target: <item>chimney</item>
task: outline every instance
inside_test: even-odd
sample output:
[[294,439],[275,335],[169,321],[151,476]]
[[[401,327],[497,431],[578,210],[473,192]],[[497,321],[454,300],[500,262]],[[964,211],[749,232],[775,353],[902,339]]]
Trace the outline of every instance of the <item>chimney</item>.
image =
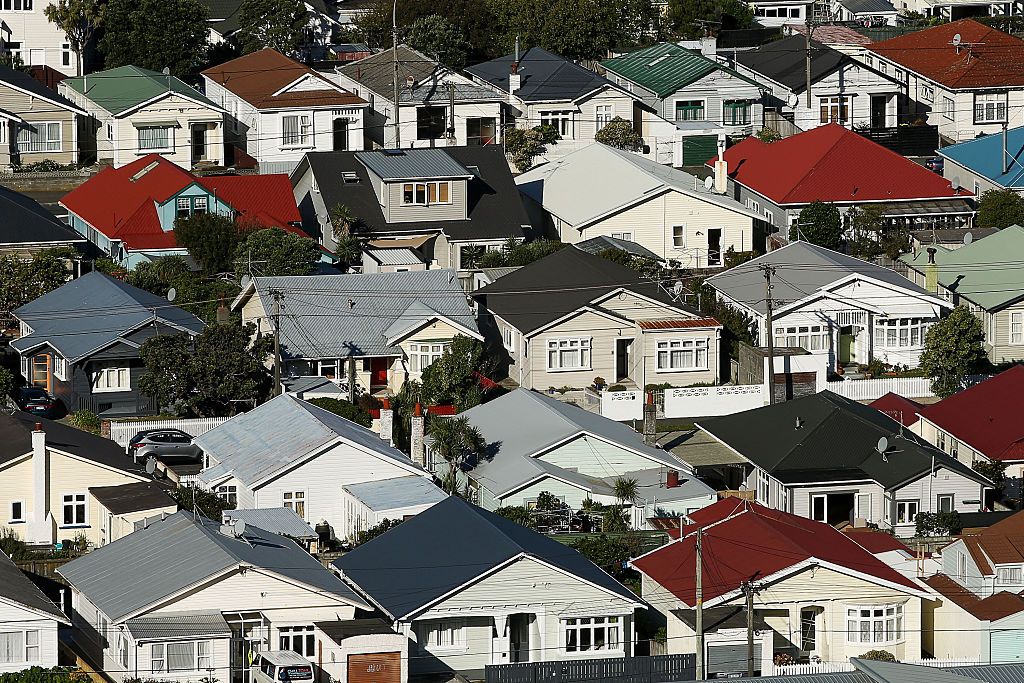
[[522,82],[522,77],[520,73],[518,73],[518,63],[513,63],[511,72],[509,76],[509,96],[511,100],[516,92],[521,88]]
[[54,541],[52,519],[49,519],[48,500],[48,470],[46,440],[46,436],[41,423],[37,422],[31,436],[33,483],[33,498],[31,515],[27,532],[27,539],[30,543],[51,545]]
[[393,411],[391,408],[389,398],[383,398],[380,413],[380,438],[390,445],[393,445]]
[[724,158],[724,154],[726,146],[726,138],[724,134],[719,134],[717,143],[718,151],[718,157],[714,165],[714,187],[716,192],[720,194],[726,194],[728,187],[727,183],[728,175],[728,168],[727,163]]
[[414,407],[414,411],[411,420],[410,456],[414,462],[426,468],[424,437],[424,430],[425,422],[422,412],[421,404],[417,402]]
[[933,293],[938,293],[938,283],[937,279],[938,273],[938,268],[934,258],[938,250],[934,247],[927,247],[928,261],[925,271],[926,279],[926,291]]
[[713,36],[705,36],[700,39],[700,50],[702,55],[714,58],[717,53],[717,39]]
[[678,470],[668,470],[666,476],[666,488],[675,488],[679,486],[679,474]]
[[646,394],[646,400],[643,412],[643,433],[645,445],[654,446],[656,443],[656,418],[657,414],[653,391]]

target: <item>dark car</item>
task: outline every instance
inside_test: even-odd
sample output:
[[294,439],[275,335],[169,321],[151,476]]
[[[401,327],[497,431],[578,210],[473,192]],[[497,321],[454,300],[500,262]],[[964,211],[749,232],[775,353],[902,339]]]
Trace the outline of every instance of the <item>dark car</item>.
[[137,461],[141,461],[151,455],[165,462],[187,462],[200,459],[201,449],[193,444],[193,437],[185,432],[177,429],[168,428],[141,431],[129,441],[128,454]]
[[60,400],[50,394],[43,388],[35,386],[28,386],[18,389],[15,395],[15,402],[21,410],[43,418],[58,418],[64,416]]
[[924,164],[927,168],[938,174],[942,174],[944,167],[944,159],[941,157],[934,157],[926,160]]

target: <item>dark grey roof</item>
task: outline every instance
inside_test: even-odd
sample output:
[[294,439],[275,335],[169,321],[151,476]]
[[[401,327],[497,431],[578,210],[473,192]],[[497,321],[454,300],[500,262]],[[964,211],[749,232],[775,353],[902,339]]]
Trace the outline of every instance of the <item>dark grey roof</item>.
[[[625,92],[613,83],[588,69],[540,47],[533,47],[520,55],[518,73],[522,76],[520,88],[515,92],[516,96],[525,101],[541,101],[574,100],[607,86],[621,92]],[[513,53],[466,68],[467,72],[503,91],[508,92],[511,67],[515,59]]]
[[[873,480],[889,490],[926,475],[931,471],[932,463],[986,485],[991,482],[918,436],[905,430],[895,420],[875,409],[826,390],[817,394],[730,415],[702,420],[697,425],[783,483],[800,484],[822,481]],[[887,437],[892,453],[885,461],[876,449],[880,437]],[[799,418],[801,428],[795,427]]]
[[631,602],[640,602],[636,596],[574,549],[511,521],[475,506],[456,496],[451,496],[333,562],[345,579],[356,586],[396,620],[411,615],[449,593],[514,558],[524,554],[542,560]]
[[470,178],[473,174],[442,149],[436,148],[413,149],[379,150],[356,153],[356,158],[371,171],[384,180],[403,180],[427,178]]
[[[1021,683],[1024,679],[1024,664],[996,664],[940,668],[899,663],[895,663],[883,673],[879,667],[869,665],[879,663],[871,661],[865,669],[871,669],[870,675],[867,671],[859,671],[731,679],[736,683],[937,683],[975,683],[979,681],[987,683]],[[855,665],[866,661],[861,659],[855,659]]]
[[300,515],[290,508],[279,507],[275,508],[245,509],[226,510],[222,512],[222,521],[235,520],[242,520],[248,525],[254,526],[269,532],[301,540],[315,539],[319,537],[315,531]]
[[964,236],[969,232],[975,242],[998,232],[999,228],[983,228],[975,226],[970,228],[925,229],[910,231],[911,236],[921,244],[963,244]]
[[19,568],[4,552],[0,549],[0,597],[32,610],[45,614],[66,624],[70,624],[67,618]]
[[86,112],[65,97],[42,84],[28,73],[5,66],[0,65],[0,85],[6,84],[35,96],[84,115]]
[[[785,86],[795,93],[803,92],[806,87],[806,38],[801,35],[793,35],[758,47],[752,50],[737,53],[736,60],[742,66]],[[816,41],[811,42],[811,75],[812,83],[836,71],[840,66],[853,60],[848,56]]]
[[[113,622],[117,622],[187,588],[201,583],[220,573],[239,566],[256,567],[304,584],[361,608],[369,607],[353,591],[318,561],[290,540],[255,527],[246,528],[244,540],[220,533],[220,523],[180,510],[163,520],[154,522],[110,544],[101,547],[61,567],[58,572]],[[238,606],[226,603],[223,607],[225,611]]]
[[[440,102],[448,103],[450,97],[448,89],[449,82],[454,86],[456,102],[498,101],[502,97],[489,88],[463,82],[462,78],[451,78],[446,69],[439,67],[438,63],[419,52],[405,45],[398,45],[400,99],[402,103]],[[393,81],[394,67],[391,47],[381,52],[336,68],[338,72],[363,85],[369,90],[390,101],[394,98]],[[408,77],[413,79],[413,88],[408,87]]]
[[[747,625],[746,607],[729,605],[703,609],[703,626],[707,633],[722,629],[746,629]],[[696,628],[696,610],[690,609],[671,609],[672,613],[691,628]],[[763,630],[770,627],[765,621],[763,615],[754,612],[754,630]]]
[[166,299],[95,270],[14,310],[13,314],[32,328],[31,334],[13,341],[10,345],[22,354],[43,344],[49,344],[70,362],[76,362],[109,345],[146,323],[162,324],[162,334],[177,334],[184,330],[198,334],[205,324],[194,315],[168,303]]
[[[572,247],[562,249],[521,268],[472,293],[488,309],[524,333],[528,333],[589,304],[593,301],[619,288],[624,288],[688,312],[693,312],[681,303],[672,301],[671,297],[655,283],[642,278],[639,273],[625,266]],[[534,292],[540,286],[546,290],[543,297],[538,297]]]
[[[431,221],[387,223],[376,195],[369,181],[368,171],[353,152],[317,152],[307,154],[292,175],[293,185],[308,167],[314,176],[325,206],[330,207],[342,204],[350,208],[360,220],[360,233],[375,236],[394,234],[443,232],[452,239],[481,239],[522,238],[530,223],[502,147],[497,145],[468,147],[448,147],[443,151],[464,168],[474,166],[480,171],[468,181],[468,220]],[[359,183],[343,183],[343,172],[356,172]]]
[[45,433],[48,447],[63,452],[109,467],[146,477],[143,467],[137,464],[126,455],[124,448],[112,441],[57,421],[45,419],[17,410],[12,416],[0,411],[0,444],[4,444],[0,451],[0,465],[32,453],[31,436],[36,423],[40,423]]
[[85,242],[84,238],[69,227],[32,198],[0,185],[0,245],[17,245],[40,244],[65,245],[70,243]]
[[602,235],[600,235],[572,245],[577,248],[595,255],[609,249],[621,250],[637,256],[658,260],[662,260],[657,254],[636,242]]
[[125,625],[134,640],[166,640],[175,638],[230,637],[233,632],[220,612],[184,612],[182,613],[167,613],[154,616],[147,616],[126,620]]
[[95,498],[108,510],[114,514],[122,514],[176,506],[175,502],[167,493],[165,487],[152,482],[139,482],[114,486],[96,487],[90,487],[89,492]]
[[344,489],[370,509],[379,512],[423,505],[431,505],[439,502],[448,496],[428,478],[416,476],[405,476],[393,478],[345,485]]
[[887,0],[838,0],[841,5],[851,12],[855,14],[884,13],[896,13],[897,11],[893,4]]

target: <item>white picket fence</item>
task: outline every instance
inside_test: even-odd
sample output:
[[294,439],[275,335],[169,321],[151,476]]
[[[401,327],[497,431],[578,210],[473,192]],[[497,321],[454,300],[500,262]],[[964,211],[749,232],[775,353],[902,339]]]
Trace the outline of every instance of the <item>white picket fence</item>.
[[110,438],[123,447],[127,448],[129,441],[134,435],[143,430],[171,428],[178,429],[187,433],[194,437],[202,435],[223,423],[229,418],[216,417],[212,418],[177,419],[159,420],[134,420],[111,422]]
[[[890,392],[894,393],[905,398],[925,398],[935,396],[930,387],[931,379],[924,377],[891,377],[887,378],[831,381],[823,387],[835,393],[854,400],[874,400]],[[987,379],[990,375],[978,375],[969,377],[968,382],[972,385]]]
[[[766,672],[762,675],[771,676],[801,675],[846,672],[854,671],[854,666],[848,662],[822,662],[816,663],[785,665],[773,665],[773,672],[769,673]],[[901,660],[902,663],[913,665],[944,668],[953,667],[974,666],[980,664],[980,659],[962,658],[960,659],[917,659]]]

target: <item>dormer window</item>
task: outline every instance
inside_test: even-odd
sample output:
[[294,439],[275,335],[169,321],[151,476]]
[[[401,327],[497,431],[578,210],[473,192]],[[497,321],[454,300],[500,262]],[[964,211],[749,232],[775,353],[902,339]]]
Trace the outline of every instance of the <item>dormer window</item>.
[[208,201],[206,197],[194,197],[193,199],[192,214],[204,214],[208,212]]
[[420,205],[451,204],[450,181],[432,181],[424,183],[403,183],[402,205]]
[[191,201],[189,197],[179,197],[176,202],[176,219],[188,218],[191,214]]
[[193,215],[200,214],[205,214],[209,212],[208,197],[204,196],[197,196],[189,197],[178,197],[176,200],[176,206],[175,219],[186,219]]
[[357,184],[359,181],[359,177],[357,173],[353,171],[344,171],[343,174],[343,180],[344,184]]

